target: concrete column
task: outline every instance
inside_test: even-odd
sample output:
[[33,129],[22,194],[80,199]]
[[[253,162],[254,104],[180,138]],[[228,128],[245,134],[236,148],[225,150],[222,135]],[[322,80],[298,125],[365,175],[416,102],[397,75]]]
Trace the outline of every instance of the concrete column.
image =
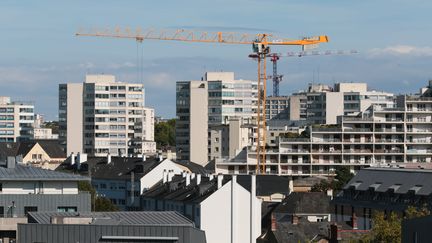
[[72,152],[70,156],[71,158],[71,165],[74,165],[75,163],[75,156],[73,152]]
[[218,174],[217,177],[217,189],[220,189],[222,186],[223,175],[222,174]]
[[167,172],[165,169],[163,172],[163,179],[162,177],[163,181],[163,183],[164,185],[167,181]]
[[186,186],[189,186],[191,178],[191,176],[188,172],[186,175]]

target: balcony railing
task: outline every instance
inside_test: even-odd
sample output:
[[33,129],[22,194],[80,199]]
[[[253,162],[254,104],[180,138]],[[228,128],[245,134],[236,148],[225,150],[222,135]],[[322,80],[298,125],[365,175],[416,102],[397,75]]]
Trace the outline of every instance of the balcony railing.
[[286,138],[280,137],[279,140],[281,142],[310,142],[310,139],[308,138]]

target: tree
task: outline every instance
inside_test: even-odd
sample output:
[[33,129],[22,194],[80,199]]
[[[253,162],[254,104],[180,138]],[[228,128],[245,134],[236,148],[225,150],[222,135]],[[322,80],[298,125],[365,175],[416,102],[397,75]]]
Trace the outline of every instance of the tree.
[[102,197],[97,196],[96,191],[92,185],[89,182],[85,181],[80,181],[78,184],[78,190],[81,191],[89,192],[91,196],[91,201],[92,211],[98,211],[96,212],[103,211],[118,211],[118,207],[112,203],[108,198]]
[[171,119],[165,122],[160,122],[155,125],[155,141],[157,145],[159,148],[163,146],[174,146],[175,144],[175,119]]
[[58,121],[49,121],[51,122],[46,122],[41,126],[44,128],[50,128],[52,129],[52,133],[54,134],[58,134],[59,132],[59,125]]
[[333,188],[334,190],[338,191],[342,189],[344,185],[350,181],[354,175],[355,174],[351,173],[350,168],[347,166],[338,166],[335,172],[336,173],[335,180]]
[[[400,217],[400,213],[393,212],[386,218],[384,212],[376,212],[373,216],[372,220],[373,226],[371,230],[371,234],[369,234],[362,238],[359,242],[369,243],[395,242],[394,243],[401,242],[401,229],[402,217]],[[420,208],[409,206],[405,211],[405,219],[409,219],[426,216],[430,214],[430,212],[426,205],[424,205]]]
[[333,189],[333,184],[326,180],[322,180],[318,183],[314,184],[311,188],[311,192],[326,192],[330,189]]

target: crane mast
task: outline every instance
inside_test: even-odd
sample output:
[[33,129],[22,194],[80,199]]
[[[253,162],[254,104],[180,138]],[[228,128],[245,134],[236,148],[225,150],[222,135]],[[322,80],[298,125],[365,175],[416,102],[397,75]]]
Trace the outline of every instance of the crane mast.
[[257,153],[257,163],[255,169],[257,174],[264,174],[266,170],[266,111],[265,107],[266,103],[267,89],[266,83],[267,79],[266,68],[266,57],[270,54],[270,45],[292,45],[299,46],[316,45],[320,43],[328,42],[328,36],[307,37],[297,40],[282,38],[277,38],[270,34],[263,33],[259,34],[246,34],[231,32],[200,32],[182,29],[172,30],[163,30],[159,31],[151,29],[144,31],[140,29],[133,30],[129,28],[116,28],[114,29],[78,31],[75,36],[107,37],[110,38],[120,38],[133,39],[140,43],[146,40],[166,40],[186,42],[214,43],[229,44],[252,44],[254,55],[258,62],[258,73],[257,77],[258,81],[257,122],[257,139],[256,143]]

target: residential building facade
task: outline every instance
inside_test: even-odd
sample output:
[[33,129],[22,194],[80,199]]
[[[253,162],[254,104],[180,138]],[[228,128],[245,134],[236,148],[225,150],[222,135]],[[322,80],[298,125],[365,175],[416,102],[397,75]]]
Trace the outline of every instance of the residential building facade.
[[[222,134],[225,130],[222,125],[227,125],[231,119],[238,118],[249,120],[255,119],[257,96],[257,85],[255,81],[245,80],[234,80],[234,72],[207,72],[202,81],[187,81],[177,82],[177,120],[176,129],[177,159],[182,160],[189,160],[196,163],[205,164],[212,158],[221,154],[227,154],[229,151],[222,151],[223,147],[218,147],[218,151],[214,151],[206,146],[213,146],[204,142],[217,136],[223,139]],[[228,139],[224,142],[228,145]]]
[[34,126],[34,105],[29,102],[11,102],[10,97],[6,97],[2,96],[0,99],[0,142],[16,142],[21,141],[30,140],[34,138],[33,132]]
[[4,241],[16,238],[17,223],[27,223],[27,213],[32,212],[90,212],[91,206],[90,193],[78,192],[78,181],[87,181],[90,179],[81,176],[42,169],[30,166],[23,165],[20,157],[7,157],[2,159],[0,170],[0,223],[0,239]]
[[64,148],[67,154],[75,153],[75,154],[83,152],[83,83],[68,83],[66,84],[59,84],[59,139],[60,143]]
[[[155,111],[144,107],[144,90],[142,84],[125,83],[116,81],[114,75],[86,75],[86,79],[84,83],[80,84],[61,84],[59,87],[59,107],[60,139],[65,147],[68,154],[72,152],[76,153],[86,153],[92,156],[106,156],[108,153],[116,156],[127,156],[141,154],[145,151],[150,151],[155,152],[154,145],[148,142],[153,142],[154,136],[153,132],[154,126],[153,118]],[[147,147],[143,149],[144,143]]]
[[335,222],[350,222],[352,229],[369,230],[372,226],[372,220],[373,212],[383,212],[387,217],[391,212],[395,212],[402,217],[406,209],[410,206],[418,208],[427,207],[430,211],[432,204],[431,198],[432,192],[430,185],[432,178],[432,170],[397,168],[367,168],[359,171],[345,186],[342,191],[333,199],[332,204]]
[[221,174],[216,177],[206,177],[199,175],[191,174],[187,174],[183,176],[174,176],[171,174],[166,174],[163,182],[156,185],[142,195],[143,210],[150,211],[158,210],[167,211],[176,211],[184,215],[193,221],[201,230],[205,231],[208,243],[212,243],[227,242],[231,243],[250,242],[256,242],[256,240],[261,233],[261,200],[256,197],[256,180],[255,176],[250,176],[249,184],[249,188],[245,187],[238,182],[236,175],[225,179]]
[[[321,125],[309,126],[307,133],[293,137],[284,137],[280,136],[268,145],[266,160],[266,172],[271,174],[304,176],[305,175],[332,175],[338,165],[350,166],[353,171],[367,166],[386,166],[395,164],[428,163],[432,162],[432,102],[426,88],[419,95],[403,95],[397,97],[397,106],[392,108],[387,107],[377,104],[371,106],[364,112],[354,116],[340,116],[337,125]],[[255,147],[251,146],[247,151],[247,160],[231,162],[223,161],[216,163],[216,173],[247,173],[255,171],[257,162]]]

